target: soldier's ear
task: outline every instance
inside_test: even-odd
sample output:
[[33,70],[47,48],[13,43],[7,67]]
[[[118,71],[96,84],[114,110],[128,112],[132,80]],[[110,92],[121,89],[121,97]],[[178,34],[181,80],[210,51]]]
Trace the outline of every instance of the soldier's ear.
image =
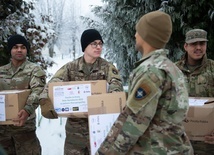
[[187,50],[186,49],[188,45],[187,43],[184,43],[184,48],[186,52]]

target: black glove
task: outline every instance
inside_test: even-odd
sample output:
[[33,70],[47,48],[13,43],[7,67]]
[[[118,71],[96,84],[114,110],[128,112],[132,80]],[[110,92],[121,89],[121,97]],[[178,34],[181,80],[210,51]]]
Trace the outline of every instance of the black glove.
[[46,117],[44,118],[52,119],[56,119],[58,118],[58,114],[55,112],[54,107],[50,99],[48,98],[44,98],[39,101],[39,102],[41,109],[42,116]]

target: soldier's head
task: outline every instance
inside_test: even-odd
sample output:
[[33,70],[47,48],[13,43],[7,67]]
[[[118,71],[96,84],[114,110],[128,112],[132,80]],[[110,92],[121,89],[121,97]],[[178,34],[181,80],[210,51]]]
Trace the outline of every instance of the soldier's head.
[[90,45],[95,48],[100,47],[102,48],[103,42],[103,40],[99,32],[95,29],[88,29],[84,31],[81,36],[81,43],[82,51],[84,52],[88,45]]
[[11,49],[17,44],[21,44],[25,46],[27,50],[28,53],[29,51],[29,43],[24,36],[17,34],[10,36],[7,42],[8,52],[11,52]]
[[151,46],[152,47],[156,49],[164,48],[166,44],[169,40],[171,36],[172,32],[172,24],[171,17],[167,14],[161,11],[153,11],[151,12],[146,14],[142,16],[136,25],[136,35],[135,33],[136,41],[136,50],[142,51],[143,42],[145,42]]
[[27,54],[29,51],[29,43],[26,39],[26,38],[21,35],[17,34],[16,35],[12,35],[11,38],[10,36],[7,42],[8,52],[10,52],[12,58],[19,60],[21,60],[25,59]]
[[203,41],[208,41],[207,38],[207,32],[205,30],[201,29],[194,29],[190,30],[186,33],[185,38],[185,42],[189,44],[190,43],[198,42]]
[[188,55],[188,60],[191,61],[187,63],[193,64],[196,61],[201,60],[202,57],[206,54],[207,44],[207,32],[205,30],[201,29],[192,29],[187,32],[185,36],[185,41],[184,48]]

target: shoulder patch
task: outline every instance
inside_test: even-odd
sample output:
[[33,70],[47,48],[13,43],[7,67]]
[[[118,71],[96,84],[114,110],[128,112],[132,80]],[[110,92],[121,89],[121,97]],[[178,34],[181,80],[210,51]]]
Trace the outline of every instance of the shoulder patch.
[[143,84],[136,90],[135,95],[135,99],[138,100],[142,100],[143,99],[151,93],[151,91],[150,87],[146,84]]

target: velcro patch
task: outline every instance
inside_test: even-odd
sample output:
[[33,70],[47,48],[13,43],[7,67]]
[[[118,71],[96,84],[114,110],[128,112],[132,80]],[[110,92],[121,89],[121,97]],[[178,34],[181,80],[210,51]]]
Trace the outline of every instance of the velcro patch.
[[143,84],[136,90],[135,95],[135,99],[138,100],[142,100],[143,99],[151,93],[151,91],[150,87],[146,84]]

